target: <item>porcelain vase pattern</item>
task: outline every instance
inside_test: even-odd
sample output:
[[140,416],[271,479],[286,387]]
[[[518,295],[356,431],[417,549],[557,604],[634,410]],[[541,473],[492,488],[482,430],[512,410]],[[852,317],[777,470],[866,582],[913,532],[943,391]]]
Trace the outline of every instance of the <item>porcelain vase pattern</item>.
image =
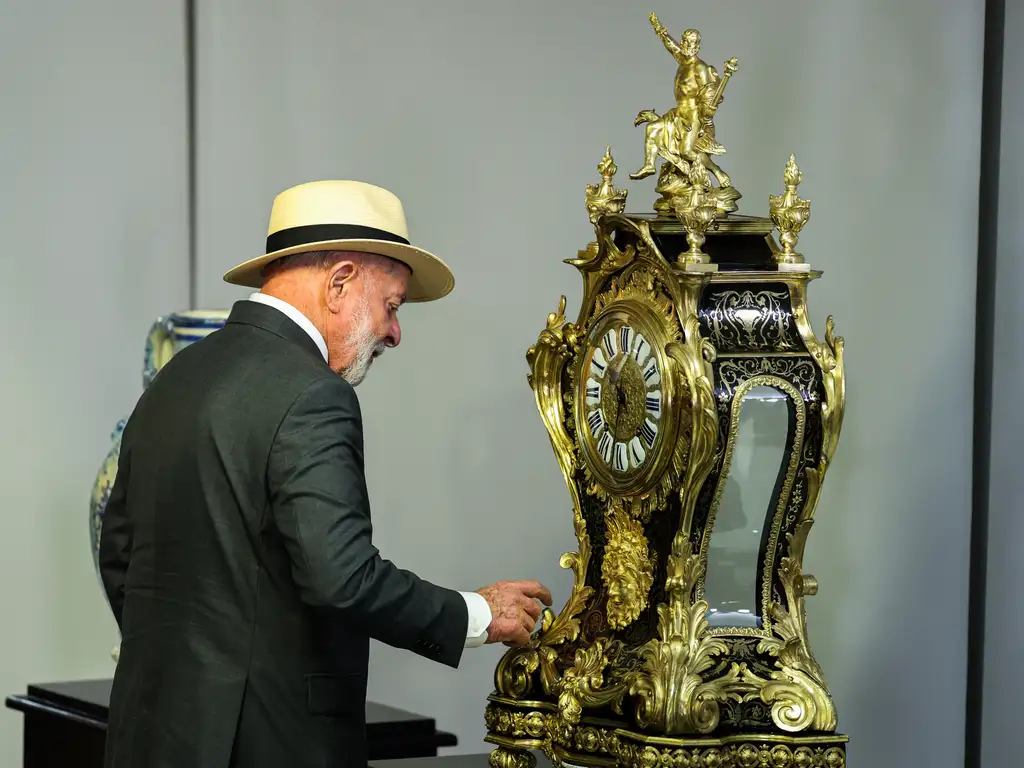
[[[159,371],[173,355],[192,343],[223,327],[228,315],[228,310],[188,310],[157,318],[151,327],[146,339],[143,363],[143,390],[149,386]],[[116,476],[121,443],[121,436],[128,418],[121,418],[110,436],[111,446],[100,468],[93,485],[89,513],[90,540],[94,565],[98,573],[98,552],[104,511]]]

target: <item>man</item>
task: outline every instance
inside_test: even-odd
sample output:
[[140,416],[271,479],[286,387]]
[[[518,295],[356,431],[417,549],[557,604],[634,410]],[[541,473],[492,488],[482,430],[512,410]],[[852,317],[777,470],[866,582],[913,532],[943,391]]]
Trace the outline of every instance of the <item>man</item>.
[[373,638],[456,668],[465,647],[485,643],[524,644],[551,596],[538,582],[501,582],[474,593],[460,593],[427,582],[381,558],[373,543],[364,469],[361,411],[354,391],[379,353],[400,343],[399,307],[405,302],[443,298],[455,284],[447,265],[408,242],[402,203],[388,191],[358,182],[314,182],[284,191],[274,202],[266,253],[228,272],[226,281],[262,289],[235,305],[225,327],[173,356],[143,393],[124,431],[118,472],[105,513],[100,548],[102,580],[123,638],[111,696],[106,759],[107,768],[365,767],[365,709],[369,640]]

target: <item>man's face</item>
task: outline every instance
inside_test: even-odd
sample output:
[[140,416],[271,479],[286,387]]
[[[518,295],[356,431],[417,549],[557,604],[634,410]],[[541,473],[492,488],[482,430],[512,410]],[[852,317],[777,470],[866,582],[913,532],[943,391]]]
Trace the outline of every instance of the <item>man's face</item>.
[[[335,290],[336,282],[332,282],[328,303],[332,310],[328,315],[327,341],[330,366],[354,386],[362,382],[375,358],[388,348],[397,346],[402,338],[397,312],[405,300],[410,272],[407,266],[374,258],[354,260],[353,273]],[[346,265],[338,265],[337,269],[346,270]]]
[[699,53],[700,45],[700,34],[695,30],[686,30],[682,36],[680,45],[683,55],[689,57],[694,57]]

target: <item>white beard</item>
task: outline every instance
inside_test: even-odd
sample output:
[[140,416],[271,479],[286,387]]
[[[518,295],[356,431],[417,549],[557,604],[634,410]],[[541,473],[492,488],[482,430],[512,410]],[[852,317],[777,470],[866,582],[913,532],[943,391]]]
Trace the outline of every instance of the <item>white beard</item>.
[[360,314],[356,329],[350,335],[349,342],[353,350],[353,361],[341,371],[341,376],[349,382],[353,387],[357,387],[365,378],[372,363],[386,348],[384,342],[378,339],[370,327],[369,302],[364,300],[360,309]]

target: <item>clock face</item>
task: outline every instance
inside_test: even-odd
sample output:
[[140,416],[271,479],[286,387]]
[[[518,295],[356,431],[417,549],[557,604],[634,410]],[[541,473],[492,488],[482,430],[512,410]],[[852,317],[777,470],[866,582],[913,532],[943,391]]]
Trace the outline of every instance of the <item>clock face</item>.
[[654,455],[663,423],[663,378],[659,355],[642,333],[625,318],[601,326],[585,358],[585,366],[580,377],[583,400],[582,415],[592,458],[602,463],[606,471],[620,481],[626,481],[647,469]]

